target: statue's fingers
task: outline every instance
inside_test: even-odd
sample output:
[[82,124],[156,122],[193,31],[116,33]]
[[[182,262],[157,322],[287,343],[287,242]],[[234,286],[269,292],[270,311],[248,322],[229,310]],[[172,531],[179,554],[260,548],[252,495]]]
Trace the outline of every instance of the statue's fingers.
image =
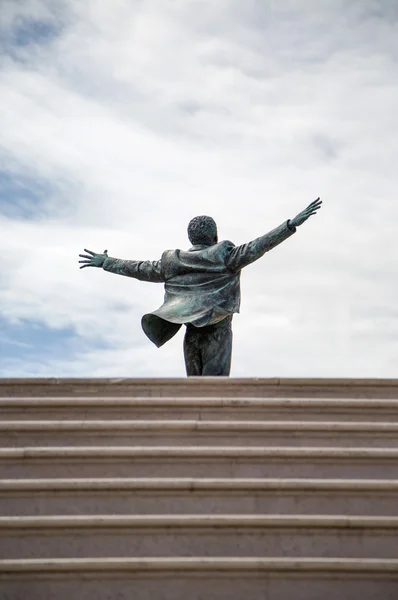
[[97,253],[95,253],[87,249],[84,249],[84,253],[85,252],[92,255],[93,256]]
[[309,207],[308,205],[307,210],[314,207],[319,206],[323,203],[322,202],[318,197],[318,199],[309,204]]
[[79,260],[78,262],[80,263],[87,264],[91,264],[91,260]]
[[89,264],[84,264],[78,268],[82,269],[88,267],[92,267],[96,266],[91,263],[87,263]]
[[319,206],[314,206],[311,208],[307,208],[304,212],[304,214],[310,215],[311,214],[315,214],[318,210],[321,207]]
[[79,257],[89,259],[91,260],[93,257],[89,255],[85,254],[79,254]]

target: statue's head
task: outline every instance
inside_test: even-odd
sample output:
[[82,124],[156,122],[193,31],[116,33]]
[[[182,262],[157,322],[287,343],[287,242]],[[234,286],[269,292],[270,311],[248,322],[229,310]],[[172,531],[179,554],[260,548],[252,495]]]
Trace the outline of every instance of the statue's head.
[[194,245],[212,245],[218,243],[217,227],[215,222],[210,216],[197,216],[191,220],[188,226],[188,235],[190,242]]

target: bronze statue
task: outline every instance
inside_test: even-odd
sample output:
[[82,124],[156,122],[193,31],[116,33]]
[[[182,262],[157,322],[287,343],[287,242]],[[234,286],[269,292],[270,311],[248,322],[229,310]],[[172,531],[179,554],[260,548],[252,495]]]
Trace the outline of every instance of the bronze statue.
[[239,312],[240,300],[240,273],[242,269],[294,234],[297,227],[301,225],[322,206],[319,197],[293,219],[289,220],[270,232],[248,243],[238,246],[227,240],[218,243],[216,222],[209,216],[199,216],[191,220],[188,227],[188,236],[192,246],[189,250],[166,250],[159,261],[145,261],[125,260],[109,257],[106,249],[101,255],[85,249],[86,254],[80,254],[81,269],[88,267],[99,267],[107,271],[149,282],[165,283],[165,297],[163,305],[157,310],[142,317],[142,328],[150,340],[158,347],[170,340],[183,324],[187,326],[183,345],[187,376],[228,376],[230,372],[232,344],[232,331],[231,326],[233,314]]

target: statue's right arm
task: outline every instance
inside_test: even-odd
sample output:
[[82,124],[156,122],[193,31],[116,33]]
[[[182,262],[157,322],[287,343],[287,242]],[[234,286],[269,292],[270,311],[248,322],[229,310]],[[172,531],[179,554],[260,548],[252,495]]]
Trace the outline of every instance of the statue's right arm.
[[275,247],[294,234],[296,230],[296,227],[291,226],[289,221],[283,223],[279,226],[266,234],[251,241],[245,244],[232,248],[228,254],[226,260],[226,266],[231,272],[235,273],[262,257],[267,252]]
[[296,228],[304,223],[320,209],[322,202],[319,197],[315,201],[311,202],[308,206],[291,220],[290,219],[266,234],[250,242],[237,247],[232,247],[226,257],[226,266],[232,272],[237,272],[260,258],[267,252],[286,240],[296,232]]
[[106,271],[117,274],[138,279],[138,280],[150,282],[165,282],[161,267],[161,260],[155,261],[142,261],[126,260],[109,257],[106,250],[101,255],[85,249],[86,254],[79,254],[84,260],[79,261],[83,265],[79,268],[92,267],[102,268]]
[[112,273],[135,278],[142,281],[153,282],[164,282],[164,278],[161,269],[161,261],[143,261],[125,260],[109,257],[104,261],[103,268],[104,270]]

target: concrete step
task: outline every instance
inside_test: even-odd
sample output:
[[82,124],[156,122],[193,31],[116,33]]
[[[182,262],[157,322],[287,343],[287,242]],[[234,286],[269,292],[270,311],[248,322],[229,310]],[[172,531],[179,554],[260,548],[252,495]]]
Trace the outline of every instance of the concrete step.
[[71,516],[34,516],[0,517],[0,558],[48,558],[119,557],[146,556],[150,557],[191,556],[301,557],[308,556],[362,558],[396,558],[398,545],[398,517],[340,516],[316,515],[134,515],[75,515]]
[[398,590],[398,380],[257,379],[191,378],[183,379],[150,379],[0,380],[0,495],[0,600],[94,599],[175,600],[237,600],[241,598],[279,600],[371,600],[397,600]]
[[257,378],[190,377],[186,378],[141,379],[121,378],[60,379],[52,378],[0,379],[0,397],[76,397],[180,397],[184,398],[195,397],[208,397],[259,398],[274,397],[287,398],[291,397],[312,398],[398,398],[398,379],[341,379],[303,378],[299,379],[277,378]]
[[5,560],[0,562],[0,578],[5,599],[10,600],[76,599],[81,600],[107,600],[112,597],[121,600],[148,600],[158,598],[165,600],[204,600],[241,600],[246,597],[252,600],[285,600],[293,598],[297,600],[357,600],[396,600],[398,581],[398,560],[379,559],[269,558],[206,557],[184,558],[159,558],[141,557],[141,558]]
[[398,448],[284,447],[160,446],[129,446],[71,447],[38,447],[0,448],[0,478],[112,477],[240,477],[361,478],[398,479]]
[[180,398],[159,398],[145,397],[141,398],[119,397],[72,397],[62,397],[0,398],[0,412],[2,420],[54,420],[67,419],[74,420],[91,418],[100,419],[153,419],[224,420],[282,420],[325,421],[329,420],[398,422],[398,399],[340,398]]
[[398,515],[398,480],[318,479],[253,479],[133,478],[98,479],[16,479],[0,480],[0,514],[6,516],[30,515],[155,514],[267,514],[271,513],[300,514],[334,514],[379,516]]
[[0,434],[3,444],[12,447],[28,445],[69,446],[87,444],[95,446],[110,444],[115,445],[124,445],[133,443],[139,445],[203,445],[224,446],[239,445],[260,446],[265,444],[279,446],[288,445],[307,446],[333,446],[398,447],[398,423],[382,422],[375,423],[371,422],[289,421],[230,421],[140,420],[132,421],[124,420],[114,421],[94,420],[72,421],[45,421],[0,421]]

